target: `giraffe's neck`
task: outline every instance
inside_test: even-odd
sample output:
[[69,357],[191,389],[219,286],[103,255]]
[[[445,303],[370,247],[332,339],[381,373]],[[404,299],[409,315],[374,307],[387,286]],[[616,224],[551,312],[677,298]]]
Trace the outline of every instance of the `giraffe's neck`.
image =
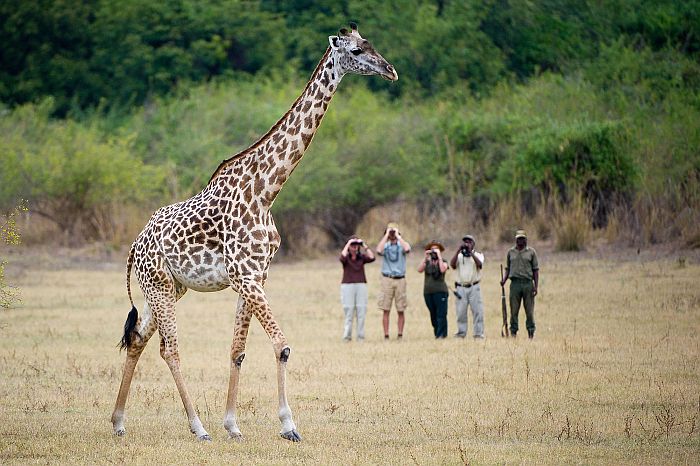
[[244,198],[248,198],[248,194],[260,201],[263,206],[269,207],[303,156],[320,124],[323,117],[342,77],[335,63],[329,46],[302,93],[292,105],[289,111],[262,137],[250,147],[222,163],[211,178],[209,185],[238,184],[243,190]]

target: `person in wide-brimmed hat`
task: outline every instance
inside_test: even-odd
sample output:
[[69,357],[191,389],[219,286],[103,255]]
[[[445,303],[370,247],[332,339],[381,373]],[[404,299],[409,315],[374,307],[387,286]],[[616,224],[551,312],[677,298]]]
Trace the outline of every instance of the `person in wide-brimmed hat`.
[[526,326],[530,340],[534,337],[535,329],[534,308],[536,295],[538,291],[539,267],[536,251],[527,245],[527,233],[523,230],[517,230],[515,234],[516,245],[507,252],[505,274],[501,282],[502,287],[510,277],[511,281],[509,295],[511,313],[510,320],[510,335],[515,338],[519,328],[518,317],[521,300],[526,314]]
[[383,257],[381,289],[379,295],[378,306],[383,312],[383,327],[385,340],[389,338],[389,316],[393,301],[398,312],[398,338],[402,338],[405,319],[404,312],[407,307],[406,284],[405,278],[406,270],[406,257],[411,249],[410,244],[402,238],[398,224],[394,222],[389,222],[382,238],[377,245],[376,252]]
[[374,252],[368,248],[363,240],[354,234],[349,238],[341,252],[339,259],[343,267],[343,276],[341,282],[341,302],[344,313],[344,327],[343,340],[352,341],[352,331],[353,315],[356,315],[356,332],[358,341],[364,340],[364,327],[368,298],[367,286],[364,265],[375,260]]
[[472,235],[466,233],[463,238],[450,262],[451,267],[457,270],[457,278],[455,282],[455,293],[457,297],[456,307],[457,325],[457,332],[454,336],[463,338],[467,335],[468,321],[468,308],[471,307],[473,322],[473,335],[475,339],[484,339],[484,311],[480,288],[480,284],[483,265],[485,259],[483,254],[475,250],[476,240]]
[[425,245],[425,257],[418,267],[418,273],[424,273],[424,299],[429,311],[435,338],[446,338],[447,334],[448,289],[445,279],[445,274],[448,268],[447,262],[441,255],[445,248],[439,241],[432,241]]

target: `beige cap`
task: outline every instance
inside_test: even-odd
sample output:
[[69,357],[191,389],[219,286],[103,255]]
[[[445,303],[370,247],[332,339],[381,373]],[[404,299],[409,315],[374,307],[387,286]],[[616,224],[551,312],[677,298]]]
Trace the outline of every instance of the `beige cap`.
[[526,230],[517,230],[515,234],[515,239],[520,238],[526,238],[527,240],[527,235],[525,231]]

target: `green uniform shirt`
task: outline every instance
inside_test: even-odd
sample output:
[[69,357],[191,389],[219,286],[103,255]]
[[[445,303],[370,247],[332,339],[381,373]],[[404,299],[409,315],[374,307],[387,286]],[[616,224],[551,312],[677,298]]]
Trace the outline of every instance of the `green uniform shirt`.
[[508,251],[506,261],[506,270],[507,268],[509,278],[516,278],[533,280],[533,271],[539,269],[536,251],[532,248],[528,246],[519,251],[515,246]]

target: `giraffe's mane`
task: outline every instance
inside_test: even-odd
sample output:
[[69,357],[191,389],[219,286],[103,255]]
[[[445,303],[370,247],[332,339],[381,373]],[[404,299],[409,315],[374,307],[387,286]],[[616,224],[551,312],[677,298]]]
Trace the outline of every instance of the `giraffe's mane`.
[[282,122],[296,106],[300,101],[316,77],[331,51],[330,45],[314,70],[311,77],[302,91],[297,98],[292,104],[287,112],[279,118],[277,122],[263,135],[254,143],[250,146],[227,159],[223,160],[219,165],[210,178],[208,185],[221,173],[220,172],[234,160],[239,159],[252,152],[268,138],[273,133],[278,129]]

